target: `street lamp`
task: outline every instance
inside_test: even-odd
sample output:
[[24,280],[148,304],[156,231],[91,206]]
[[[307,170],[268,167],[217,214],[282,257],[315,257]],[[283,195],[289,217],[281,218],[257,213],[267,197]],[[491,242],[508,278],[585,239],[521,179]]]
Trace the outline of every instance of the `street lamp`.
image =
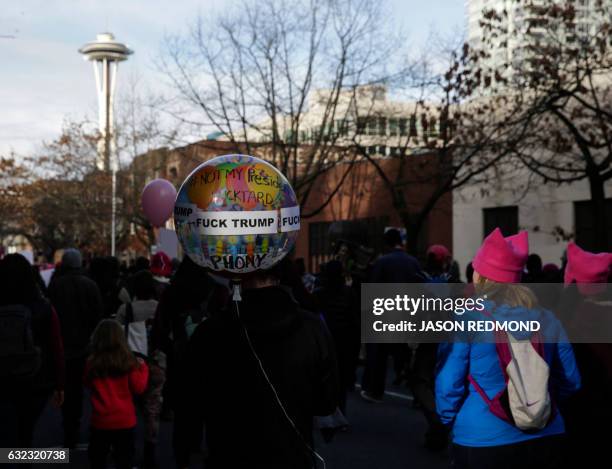
[[127,60],[128,56],[133,53],[126,45],[116,41],[113,34],[106,32],[97,35],[96,41],[85,44],[79,51],[85,59],[92,62],[94,70],[99,108],[99,129],[101,137],[98,143],[98,153],[96,163],[98,170],[111,171],[112,183],[112,200],[111,241],[111,255],[115,256],[116,220],[116,174],[118,170],[118,158],[113,131],[113,98],[115,90],[118,63]]

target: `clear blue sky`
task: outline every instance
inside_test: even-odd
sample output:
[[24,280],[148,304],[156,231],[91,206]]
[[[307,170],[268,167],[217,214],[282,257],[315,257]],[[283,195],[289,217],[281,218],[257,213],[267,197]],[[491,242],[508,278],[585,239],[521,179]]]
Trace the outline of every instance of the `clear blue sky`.
[[[109,30],[136,51],[128,62],[120,66],[118,88],[136,80],[144,87],[154,90],[158,89],[161,77],[156,72],[153,63],[165,34],[179,33],[193,16],[225,8],[232,0],[3,0],[0,12],[0,56],[3,64],[0,76],[0,156],[14,150],[19,153],[34,152],[42,140],[50,140],[59,134],[64,118],[79,119],[96,116],[96,102],[93,72],[90,65],[79,56],[76,49],[95,38],[97,32]],[[388,0],[390,12],[408,35],[411,45],[417,50],[424,46],[432,29],[448,34],[459,32],[463,28],[465,19],[465,0]]]

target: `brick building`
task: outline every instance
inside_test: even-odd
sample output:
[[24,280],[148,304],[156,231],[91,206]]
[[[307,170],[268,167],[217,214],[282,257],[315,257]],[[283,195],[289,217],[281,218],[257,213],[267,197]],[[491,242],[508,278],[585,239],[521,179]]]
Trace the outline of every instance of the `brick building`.
[[[392,203],[389,190],[372,165],[365,162],[354,163],[340,188],[338,184],[350,163],[339,163],[318,177],[302,209],[303,218],[295,255],[304,258],[309,269],[316,272],[320,264],[331,256],[333,250],[332,241],[336,239],[348,239],[354,243],[366,246],[379,253],[382,248],[382,235],[386,226],[402,226],[400,218]],[[246,151],[246,145],[224,141],[205,140],[171,150],[163,149],[143,155],[134,164],[149,164],[149,180],[158,177],[169,179],[178,188],[192,170],[202,162],[220,155]],[[441,243],[452,249],[452,194],[448,193],[441,198],[430,214],[419,236],[419,251],[423,252],[428,244]],[[409,208],[415,210],[424,204],[434,188],[429,182],[407,186],[402,189]],[[437,155],[433,153],[407,155],[403,171],[431,171]],[[379,160],[380,166],[390,178],[399,170],[399,159],[385,158]],[[261,144],[257,146],[250,145],[251,154],[264,156],[269,150],[269,145]]]

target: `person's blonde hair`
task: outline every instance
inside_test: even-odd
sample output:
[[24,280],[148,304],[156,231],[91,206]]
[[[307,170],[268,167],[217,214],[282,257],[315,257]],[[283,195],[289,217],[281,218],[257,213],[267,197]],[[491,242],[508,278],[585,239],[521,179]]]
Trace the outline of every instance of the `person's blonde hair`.
[[509,283],[503,283],[492,280],[479,274],[479,278],[475,284],[475,290],[481,296],[486,295],[489,300],[495,301],[495,303],[508,305],[514,307],[520,306],[531,309],[538,305],[538,300],[532,291],[524,285]]

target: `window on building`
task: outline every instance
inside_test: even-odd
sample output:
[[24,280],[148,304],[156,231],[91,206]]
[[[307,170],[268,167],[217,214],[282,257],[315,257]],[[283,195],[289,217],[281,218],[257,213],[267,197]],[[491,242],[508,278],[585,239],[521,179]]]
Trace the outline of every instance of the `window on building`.
[[284,141],[289,144],[295,144],[296,142],[295,140],[296,136],[295,132],[294,132],[291,130],[287,130],[284,135]]
[[357,134],[360,135],[364,135],[366,132],[367,119],[363,117],[359,117],[357,120]]
[[378,118],[378,135],[383,136],[385,136],[387,132],[387,118],[383,117],[379,117],[381,118]]
[[367,135],[377,135],[377,127],[378,127],[377,123],[378,123],[376,118],[369,118],[367,122]]
[[485,208],[483,209],[484,227],[483,237],[488,236],[495,228],[499,227],[505,237],[516,234],[518,231],[518,206],[502,206],[504,207]]
[[[574,216],[575,240],[578,245],[584,249],[589,250],[596,250],[597,245],[596,238],[594,219],[595,212],[592,207],[592,202],[590,201],[580,201],[574,202]],[[606,221],[607,226],[606,231],[608,236],[607,241],[607,251],[612,251],[612,199],[606,199],[605,204],[605,208],[607,216]]]
[[174,179],[178,177],[178,172],[177,168],[173,166],[174,167],[169,168],[169,175],[171,179]]
[[398,134],[398,119],[396,118],[390,118],[389,121],[389,135],[392,136],[397,136]]
[[417,118],[413,115],[410,119],[410,131],[409,136],[414,138],[418,137]]
[[408,123],[408,119],[404,118],[400,118],[399,121],[399,130],[400,136],[407,136],[408,134],[408,130],[407,125]]
[[378,154],[382,156],[386,156],[387,152],[387,147],[385,145],[382,145],[378,146]]
[[435,138],[439,135],[438,130],[437,119],[432,117],[429,121],[428,126],[428,136],[434,138]]
[[447,139],[451,137],[449,130],[448,119],[444,116],[440,118],[439,125],[439,133],[442,139]]
[[339,121],[339,132],[341,136],[347,136],[348,134],[349,125],[349,121],[346,119],[344,119]]
[[370,146],[366,148],[366,153],[369,155],[375,155],[377,147],[375,146]]

